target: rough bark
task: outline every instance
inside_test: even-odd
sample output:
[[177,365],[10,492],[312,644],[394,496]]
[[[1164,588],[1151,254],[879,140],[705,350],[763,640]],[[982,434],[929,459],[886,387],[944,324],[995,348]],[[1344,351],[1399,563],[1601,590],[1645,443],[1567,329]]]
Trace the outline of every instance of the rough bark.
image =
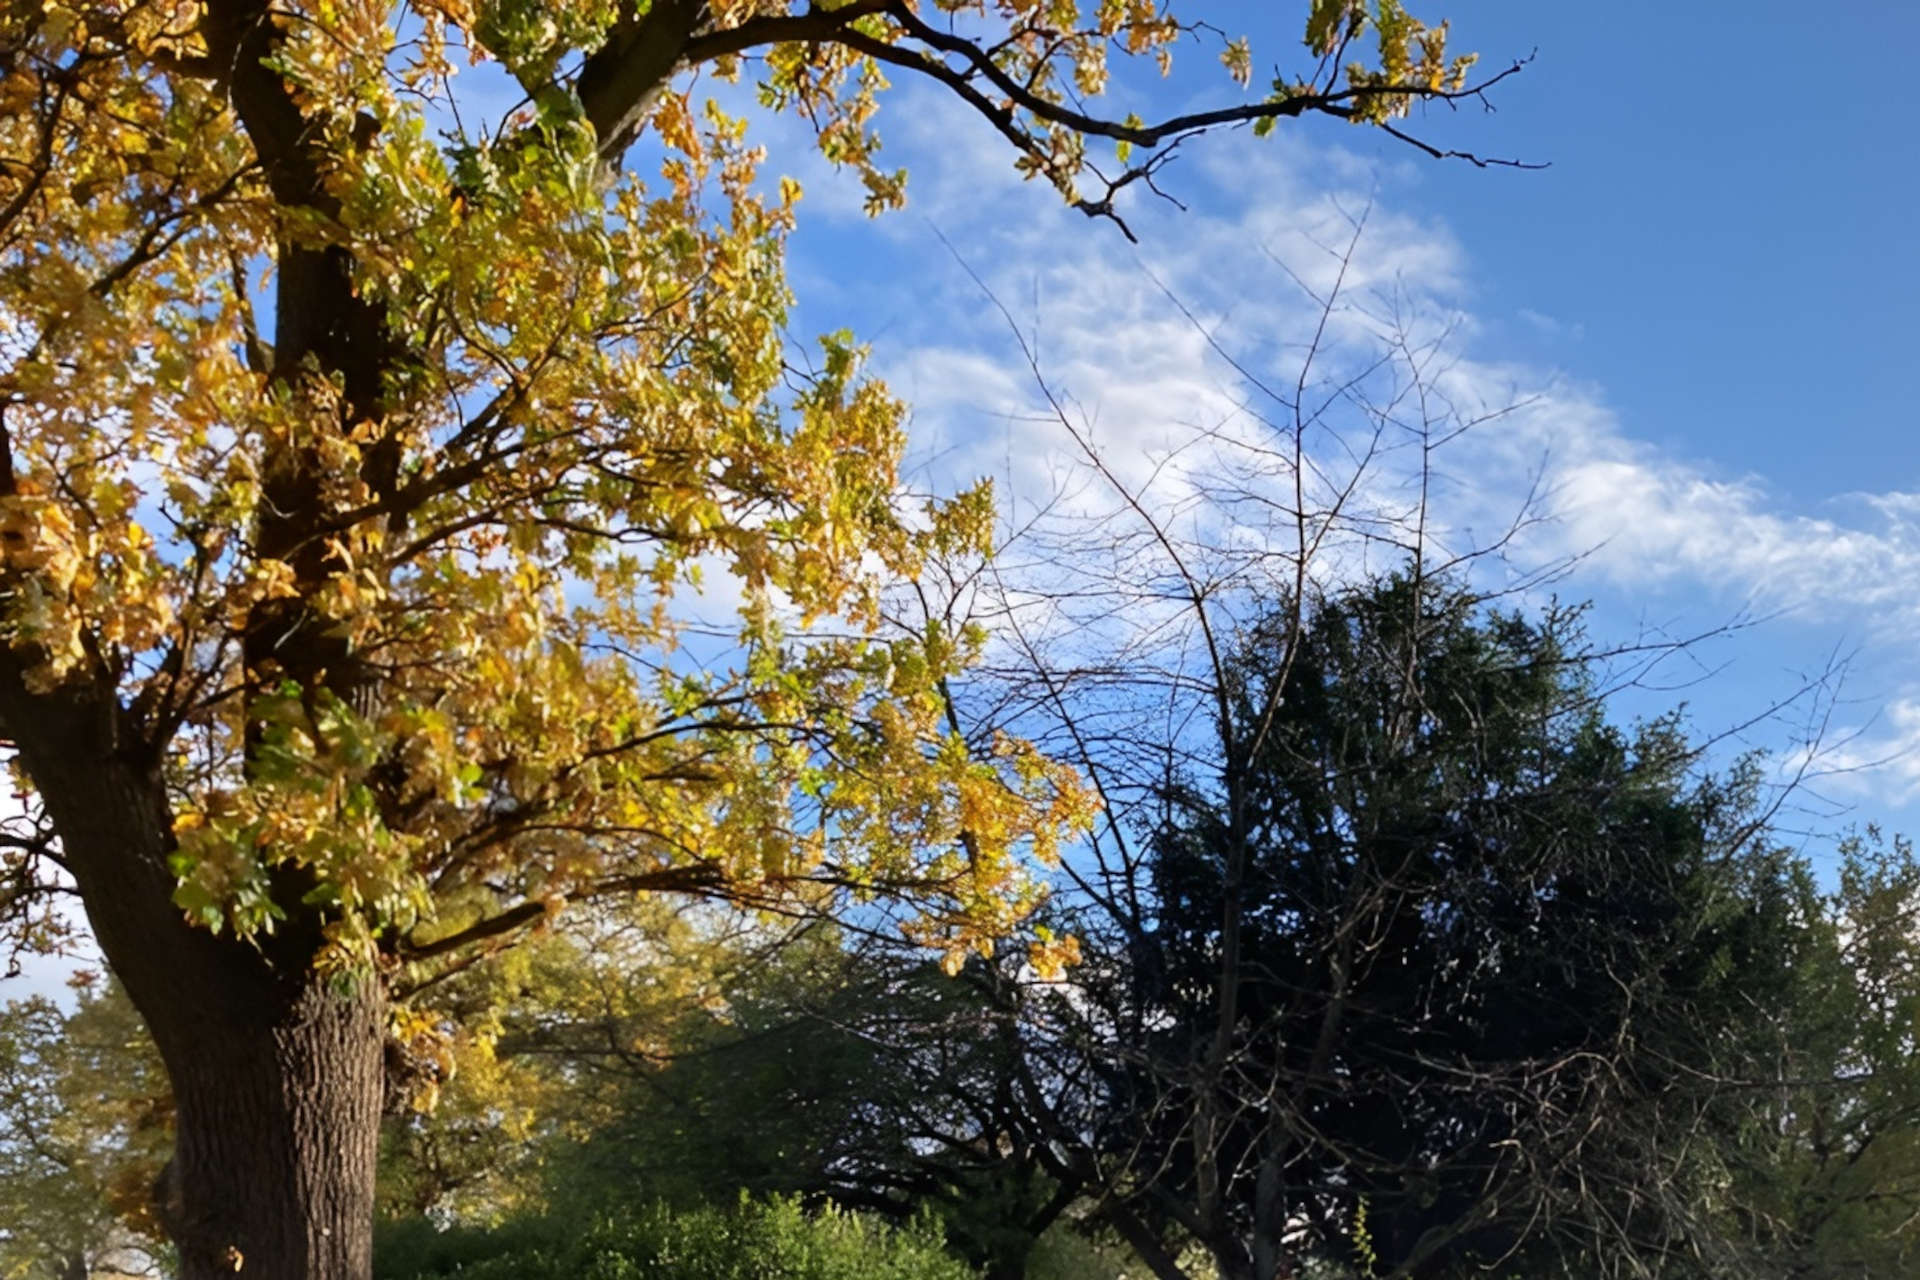
[[170,1062],[178,1115],[176,1150],[167,1175],[167,1226],[182,1254],[182,1280],[198,1280],[240,1272],[294,1280],[359,1280],[370,1275],[377,1139],[381,1100],[383,1009],[371,982],[342,992],[318,974],[288,982],[255,1014],[252,1024],[228,1028],[201,1009],[159,1020],[199,1022],[214,1039]]

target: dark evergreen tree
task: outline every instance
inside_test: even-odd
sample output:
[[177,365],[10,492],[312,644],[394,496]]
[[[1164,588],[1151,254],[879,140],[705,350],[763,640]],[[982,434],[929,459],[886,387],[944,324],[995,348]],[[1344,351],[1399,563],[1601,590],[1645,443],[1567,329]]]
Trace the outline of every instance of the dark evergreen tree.
[[1148,1191],[1136,1203],[1206,1243],[1227,1275],[1273,1280],[1316,1258],[1361,1264],[1381,1274],[1435,1276],[1524,1261],[1527,1274],[1599,1275],[1696,1256],[1713,1173],[1669,1133],[1715,1122],[1707,1088],[1714,1062],[1735,1050],[1752,1010],[1785,991],[1795,940],[1788,864],[1765,847],[1750,773],[1728,784],[1694,778],[1695,755],[1673,716],[1627,730],[1609,722],[1579,640],[1577,611],[1551,608],[1537,618],[1488,610],[1455,583],[1397,575],[1296,612],[1283,606],[1243,638],[1228,668],[1225,740],[1257,744],[1240,768],[1168,781],[1150,855],[1153,913],[1126,970],[1145,1042],[1114,1060],[1110,1148],[1125,1146]]

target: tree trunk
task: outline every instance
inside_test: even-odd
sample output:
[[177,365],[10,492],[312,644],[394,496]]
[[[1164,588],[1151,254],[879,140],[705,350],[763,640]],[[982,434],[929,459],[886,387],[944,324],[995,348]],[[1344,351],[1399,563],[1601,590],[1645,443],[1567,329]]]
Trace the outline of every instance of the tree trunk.
[[240,1275],[285,1280],[369,1280],[375,1167],[384,1079],[385,996],[375,976],[326,978],[314,969],[325,921],[299,909],[297,886],[287,885],[287,917],[275,932],[248,943],[191,925],[173,903],[171,814],[161,769],[108,689],[72,687],[41,695],[28,691],[12,664],[0,657],[0,722],[16,730],[22,764],[48,807],[99,947],[149,1028],[166,1066],[177,1105],[175,1154],[159,1189],[161,1217],[182,1253],[181,1280]]
[[1101,1207],[1102,1216],[1116,1231],[1158,1280],[1191,1280],[1187,1272],[1150,1227],[1121,1202],[1109,1198]]
[[238,1273],[282,1280],[366,1280],[370,1275],[375,1170],[383,1085],[383,1008],[370,979],[345,992],[320,974],[309,974],[247,1016],[207,1018],[203,1011],[189,1010],[177,1028],[165,1013],[155,1017],[154,1030],[168,1059],[177,1109],[176,1147],[164,1183],[163,1218],[182,1255],[181,1280],[201,1280]]
[[[160,1185],[162,1218],[182,1253],[181,1280],[254,1274],[276,1280],[368,1280],[383,1072],[384,994],[376,977],[334,983],[314,971],[327,921],[308,908],[298,869],[275,868],[274,898],[286,915],[276,932],[245,942],[188,924],[174,905],[172,809],[162,766],[177,726],[148,724],[120,699],[122,674],[102,666],[72,673],[53,691],[27,683],[36,655],[0,643],[0,736],[10,738],[51,819],[98,945],[145,1021],[166,1064],[177,1106],[176,1152]],[[358,476],[375,497],[390,496],[400,476],[401,436],[387,402],[416,352],[388,323],[385,305],[359,292],[351,249],[307,230],[280,245],[271,376],[275,393],[300,393],[315,378],[340,387],[342,423],[378,423]],[[323,224],[340,213],[326,115],[336,104],[304,102],[278,64],[290,27],[267,0],[207,0],[195,28],[254,150],[274,204],[298,228]],[[578,79],[584,108],[609,164],[617,160],[707,8],[695,0],[658,0],[617,23],[605,50],[586,58]],[[323,688],[363,714],[378,706],[378,676],[350,646],[344,630],[297,599],[265,601],[247,617],[242,646],[247,693],[292,676],[312,695]],[[331,464],[299,448],[265,448],[261,460],[264,495],[250,553],[287,560],[304,597],[342,566],[332,541]],[[231,424],[247,440],[252,423]]]
[[1283,1238],[1286,1222],[1281,1165],[1278,1153],[1269,1151],[1262,1160],[1256,1176],[1251,1252],[1253,1273],[1257,1280],[1290,1280],[1292,1269]]
[[181,1280],[253,1274],[279,1280],[369,1280],[376,1155],[384,1080],[385,996],[376,976],[322,975],[313,964],[325,940],[323,919],[301,909],[292,884],[284,898],[286,917],[275,932],[247,942],[189,924],[173,901],[171,817],[160,767],[126,738],[127,719],[107,693],[64,691],[36,697],[0,662],[0,722],[34,725],[20,740],[21,760],[46,803],[101,951],[143,1018],[165,1063],[176,1104],[175,1154],[160,1184],[160,1217],[181,1252]]

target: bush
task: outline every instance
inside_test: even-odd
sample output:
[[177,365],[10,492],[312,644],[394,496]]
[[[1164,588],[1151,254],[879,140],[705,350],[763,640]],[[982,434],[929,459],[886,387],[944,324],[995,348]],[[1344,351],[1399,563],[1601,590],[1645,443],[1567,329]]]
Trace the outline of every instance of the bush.
[[[1125,1246],[1113,1239],[1090,1239],[1068,1223],[1057,1222],[1039,1238],[1026,1261],[1027,1280],[1151,1280],[1152,1272]],[[1198,1277],[1213,1275],[1211,1268],[1196,1267],[1189,1258],[1186,1268],[1188,1275]]]
[[658,1205],[584,1224],[553,1218],[520,1219],[494,1229],[456,1228],[440,1232],[421,1219],[384,1229],[375,1253],[378,1280],[427,1280],[447,1276],[466,1280],[973,1280],[973,1272],[945,1252],[939,1228],[928,1218],[898,1229],[867,1217],[834,1210],[807,1212],[791,1199],[764,1202],[743,1201],[737,1208],[677,1210]]

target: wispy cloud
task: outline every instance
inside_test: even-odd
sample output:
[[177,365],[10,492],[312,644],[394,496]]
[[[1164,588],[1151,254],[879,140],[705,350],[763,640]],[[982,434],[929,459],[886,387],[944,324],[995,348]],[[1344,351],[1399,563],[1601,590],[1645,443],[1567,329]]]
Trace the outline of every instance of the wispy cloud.
[[1870,800],[1878,808],[1905,808],[1920,800],[1920,693],[1895,697],[1865,720],[1829,727],[1818,747],[1789,754],[1782,763],[1789,768],[1807,767],[1812,791],[1843,809]]
[[[1821,785],[1892,806],[1920,801],[1920,670],[1905,650],[1920,615],[1920,494],[1889,490],[1797,500],[1732,456],[1698,456],[1656,442],[1684,434],[1674,423],[1627,420],[1576,369],[1540,362],[1542,349],[1577,363],[1583,329],[1577,311],[1503,313],[1476,276],[1476,263],[1447,225],[1418,211],[1416,166],[1386,169],[1315,137],[1204,139],[1166,175],[1186,210],[1147,197],[1124,210],[1140,244],[1063,209],[1050,192],[1019,181],[993,132],[929,95],[897,94],[882,121],[891,154],[912,171],[909,210],[857,228],[861,254],[847,259],[853,202],[825,198],[807,211],[825,227],[814,257],[804,221],[796,256],[802,270],[835,281],[833,324],[873,314],[879,368],[914,407],[915,454],[938,483],[994,474],[1015,507],[1057,495],[1077,459],[1042,398],[992,294],[1030,345],[1048,380],[1128,484],[1143,488],[1159,513],[1183,512],[1208,451],[1172,452],[1198,435],[1258,446],[1277,410],[1254,380],[1286,394],[1321,320],[1316,300],[1339,283],[1349,303],[1320,336],[1322,372],[1336,381],[1378,353],[1381,333],[1399,327],[1424,356],[1432,390],[1456,417],[1486,419],[1435,456],[1431,534],[1453,547],[1483,545],[1508,527],[1532,495],[1543,518],[1506,548],[1517,571],[1578,559],[1571,594],[1600,594],[1631,611],[1612,620],[1630,629],[1651,618],[1685,632],[1756,612],[1779,620],[1721,647],[1742,669],[1732,688],[1673,690],[1736,724],[1838,648],[1858,649],[1847,704],[1829,727],[1833,766],[1862,768]],[[1377,459],[1372,502],[1404,500],[1409,455]],[[1340,443],[1323,434],[1314,445],[1330,470],[1341,464]],[[1256,543],[1262,531],[1214,528],[1212,536]],[[812,171],[809,193],[849,183]],[[1350,259],[1341,253],[1363,213],[1366,229]],[[1096,511],[1101,495],[1083,488],[1071,496]],[[1517,350],[1499,344],[1517,329],[1531,339]]]
[[[1646,442],[1662,425],[1622,422],[1603,392],[1556,369],[1511,361],[1486,336],[1511,319],[1563,334],[1577,332],[1577,318],[1483,315],[1468,254],[1445,226],[1415,213],[1403,183],[1339,149],[1291,138],[1264,145],[1240,136],[1197,150],[1168,176],[1189,210],[1146,198],[1126,214],[1142,243],[1130,247],[1111,225],[1083,220],[1010,173],[1004,148],[974,121],[909,93],[891,114],[889,143],[915,174],[910,211],[887,219],[886,287],[912,289],[920,304],[910,315],[892,313],[879,349],[883,370],[915,406],[918,449],[957,473],[1000,473],[1039,488],[1057,474],[1063,442],[1044,428],[1044,407],[999,315],[953,258],[977,273],[1028,336],[1051,383],[1072,397],[1109,451],[1142,475],[1171,443],[1201,428],[1258,437],[1263,396],[1210,345],[1209,334],[1251,374],[1284,383],[1295,371],[1319,318],[1316,304],[1339,276],[1353,307],[1336,316],[1321,358],[1334,370],[1375,350],[1386,311],[1421,343],[1448,334],[1433,379],[1462,416],[1523,406],[1470,432],[1442,454],[1435,515],[1455,530],[1498,528],[1536,486],[1550,520],[1532,529],[1523,550],[1542,562],[1578,553],[1587,571],[1618,589],[1708,596],[1876,632],[1920,622],[1920,494],[1844,494],[1802,510],[1729,460],[1684,457]],[[1363,211],[1367,229],[1350,261],[1339,253]]]

